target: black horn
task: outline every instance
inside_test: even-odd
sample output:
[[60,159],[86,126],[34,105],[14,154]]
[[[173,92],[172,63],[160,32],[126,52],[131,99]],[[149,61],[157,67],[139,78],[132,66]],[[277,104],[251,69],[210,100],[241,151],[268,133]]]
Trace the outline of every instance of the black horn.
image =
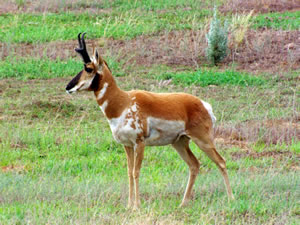
[[80,54],[83,59],[83,60],[85,64],[91,62],[91,60],[86,49],[86,45],[85,42],[84,37],[86,33],[83,33],[81,37],[81,33],[79,33],[78,36],[79,48],[75,48],[75,51]]

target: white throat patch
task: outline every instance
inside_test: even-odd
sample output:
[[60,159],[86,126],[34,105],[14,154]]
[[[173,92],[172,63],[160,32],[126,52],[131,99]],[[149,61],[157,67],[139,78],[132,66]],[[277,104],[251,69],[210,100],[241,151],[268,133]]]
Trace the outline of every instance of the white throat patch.
[[99,100],[103,98],[106,92],[108,85],[108,83],[104,83],[103,87],[100,91],[97,97],[97,100]]
[[76,85],[71,89],[70,88],[69,93],[75,92],[77,91],[84,90],[88,89],[91,85],[93,79],[89,79],[91,80],[83,81],[82,81]]
[[105,100],[102,105],[99,106],[102,111],[104,115],[106,115],[105,110],[106,109],[108,104],[108,100]]

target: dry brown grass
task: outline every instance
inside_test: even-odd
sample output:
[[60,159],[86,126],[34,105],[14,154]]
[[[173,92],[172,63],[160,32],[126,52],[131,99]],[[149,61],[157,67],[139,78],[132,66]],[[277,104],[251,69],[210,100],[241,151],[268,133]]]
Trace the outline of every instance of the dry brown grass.
[[255,72],[259,72],[264,71],[273,72],[280,71],[296,70],[300,68],[300,31],[286,31],[278,30],[280,31],[270,30],[248,30],[248,31],[245,37],[245,42],[240,47],[236,49],[232,48],[230,50],[231,52],[225,61],[226,63],[235,62],[238,64],[238,68],[244,70]]
[[228,0],[220,7],[220,11],[224,13],[233,12],[233,13],[242,12],[250,12],[252,9],[256,13],[279,12],[290,11],[295,11],[300,9],[300,1],[298,0],[246,0],[248,1],[242,0]]
[[[173,67],[182,66],[187,66],[195,68],[206,63],[205,54],[205,49],[207,45],[205,38],[206,29],[194,31],[178,31],[166,32],[154,35],[143,35],[131,40],[96,39],[88,42],[89,48],[92,49],[92,42],[97,46],[101,45],[100,50],[101,54],[110,56],[117,60],[121,60],[125,61],[124,66],[135,64],[137,65],[150,66],[154,64],[165,64]],[[234,46],[230,46],[230,53],[224,61],[223,66],[228,66],[233,62],[238,65],[236,69],[250,71],[255,73],[266,72],[276,73],[279,71],[287,71],[300,69],[300,31],[248,30],[245,35],[245,41],[237,48]],[[10,44],[0,43],[0,58],[3,59],[9,55],[20,57],[47,57],[51,59],[66,59],[70,57],[78,57],[73,48],[77,45],[77,41],[58,41],[44,44]]]
[[293,141],[300,140],[300,117],[296,116],[295,118],[285,119],[270,119],[263,121],[252,121],[242,122],[234,126],[227,125],[223,126],[221,125],[216,128],[215,133],[218,142],[226,145],[230,145],[237,146],[243,149],[247,149],[249,143],[261,142],[267,145],[273,145],[280,144],[284,143],[289,144]]
[[50,12],[55,13],[63,11],[67,11],[76,13],[80,13],[84,12],[92,14],[105,13],[110,13],[112,9],[103,9],[103,1],[99,0],[63,0],[65,1],[57,0],[4,0],[0,5],[0,14],[5,13],[15,13],[19,12],[34,13],[39,13]]

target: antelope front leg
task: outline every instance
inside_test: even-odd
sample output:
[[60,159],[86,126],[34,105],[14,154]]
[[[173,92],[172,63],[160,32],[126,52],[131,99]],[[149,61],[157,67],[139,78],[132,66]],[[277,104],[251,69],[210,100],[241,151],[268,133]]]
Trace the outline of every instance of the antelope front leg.
[[139,186],[139,176],[142,163],[142,162],[144,155],[144,149],[145,145],[143,142],[139,142],[141,143],[136,144],[135,149],[134,166],[133,175],[135,182],[135,205],[134,203],[135,208],[139,208],[140,207],[140,203]]
[[128,208],[131,208],[133,206],[134,200],[134,182],[133,177],[134,159],[134,149],[131,147],[124,146],[126,152],[127,158],[128,173],[129,181],[129,191],[128,204]]

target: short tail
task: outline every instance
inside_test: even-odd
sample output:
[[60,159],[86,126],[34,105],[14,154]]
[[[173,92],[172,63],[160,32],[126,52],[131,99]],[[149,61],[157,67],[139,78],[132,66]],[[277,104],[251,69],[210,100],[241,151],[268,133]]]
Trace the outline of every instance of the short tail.
[[201,101],[202,103],[208,112],[211,118],[213,126],[214,127],[216,121],[216,117],[214,115],[212,110],[212,106],[208,103],[202,100]]

